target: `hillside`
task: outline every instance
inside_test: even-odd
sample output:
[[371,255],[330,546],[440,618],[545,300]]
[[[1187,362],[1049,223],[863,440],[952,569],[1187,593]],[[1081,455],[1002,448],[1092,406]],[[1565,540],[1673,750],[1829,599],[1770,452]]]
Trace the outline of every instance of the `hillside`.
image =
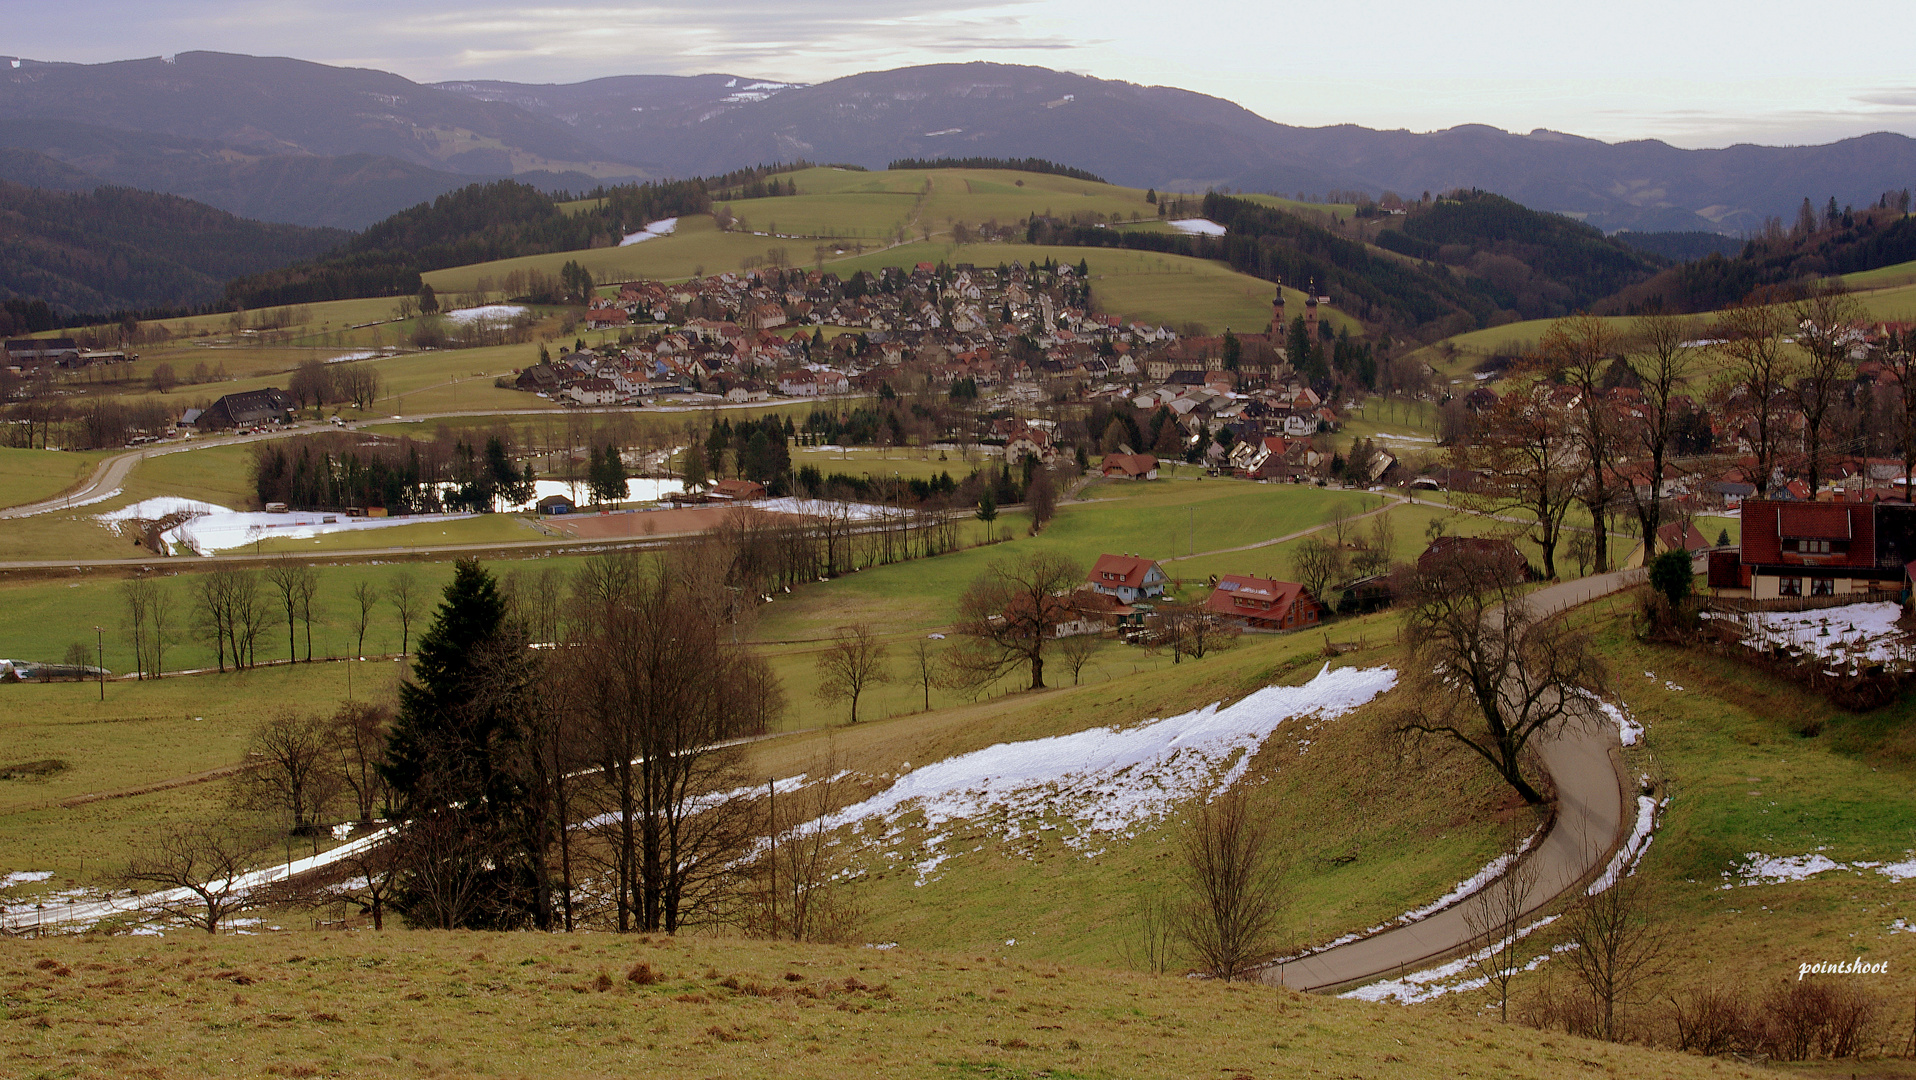
[[110,187],[74,192],[49,191],[0,181],[0,297],[41,299],[60,309],[93,313],[198,305],[219,300],[226,279],[279,266],[330,249],[348,237],[342,231],[249,221],[181,197]]

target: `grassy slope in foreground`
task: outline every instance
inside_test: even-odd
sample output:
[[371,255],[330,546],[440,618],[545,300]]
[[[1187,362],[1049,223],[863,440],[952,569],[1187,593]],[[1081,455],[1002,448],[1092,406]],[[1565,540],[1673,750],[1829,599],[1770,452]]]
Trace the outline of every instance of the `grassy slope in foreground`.
[[[0,960],[9,1023],[0,1024],[0,1069],[32,1077],[131,1072],[156,1077],[470,1074],[495,1072],[529,1078],[629,1075],[825,1078],[994,1076],[1167,1077],[1329,1074],[1404,1077],[1722,1076],[1710,1061],[1266,989],[1037,965],[993,958],[735,941],[422,932],[212,939],[70,939],[19,943]],[[642,986],[624,978],[640,962],[664,981]]]

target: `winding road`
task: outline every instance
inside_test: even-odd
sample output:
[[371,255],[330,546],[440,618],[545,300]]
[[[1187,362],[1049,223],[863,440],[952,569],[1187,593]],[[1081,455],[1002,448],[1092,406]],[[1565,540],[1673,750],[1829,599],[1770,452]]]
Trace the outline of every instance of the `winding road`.
[[[1608,723],[1572,723],[1539,748],[1557,792],[1556,812],[1548,831],[1523,860],[1536,872],[1535,884],[1526,914],[1534,913],[1587,882],[1603,869],[1632,822],[1624,815],[1630,802],[1621,768],[1619,732]],[[1467,925],[1467,899],[1417,921],[1309,955],[1266,967],[1259,975],[1263,982],[1306,991],[1331,991],[1402,974],[1474,944],[1478,937]],[[1537,615],[1553,615],[1614,593],[1643,580],[1642,570],[1625,570],[1573,580],[1544,588],[1525,598]]]

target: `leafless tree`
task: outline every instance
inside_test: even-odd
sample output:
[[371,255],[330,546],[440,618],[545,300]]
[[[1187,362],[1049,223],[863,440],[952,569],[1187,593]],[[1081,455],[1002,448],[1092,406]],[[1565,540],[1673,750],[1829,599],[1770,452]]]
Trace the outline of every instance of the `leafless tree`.
[[1633,324],[1626,357],[1639,383],[1641,403],[1623,425],[1623,441],[1629,455],[1643,461],[1647,470],[1647,488],[1632,484],[1626,486],[1635,507],[1643,539],[1646,565],[1655,556],[1656,535],[1661,527],[1666,466],[1672,449],[1679,415],[1676,403],[1686,392],[1696,350],[1684,346],[1685,329],[1683,320],[1671,315],[1653,314],[1640,317]]
[[1904,466],[1905,502],[1916,501],[1916,330],[1905,330],[1891,335],[1877,354],[1880,361],[1893,380],[1898,422],[1898,442]]
[[1578,985],[1594,1007],[1594,1037],[1615,1042],[1625,1038],[1625,1025],[1620,1010],[1632,1003],[1640,991],[1640,983],[1662,951],[1667,937],[1655,914],[1652,887],[1641,877],[1627,875],[1599,893],[1582,898],[1565,917],[1567,938],[1578,947],[1564,954]]
[[957,645],[946,652],[948,664],[956,680],[981,690],[1020,667],[1029,667],[1031,689],[1043,689],[1044,652],[1060,624],[1072,619],[1066,596],[1085,577],[1078,563],[1051,552],[1029,552],[1015,559],[996,562],[968,587],[959,604],[957,630],[962,636]]
[[298,660],[295,632],[303,581],[306,576],[314,573],[311,568],[295,562],[290,558],[282,557],[268,566],[264,572],[264,577],[277,593],[286,616],[289,638],[289,663]]
[[1344,576],[1344,554],[1341,548],[1314,535],[1300,539],[1294,547],[1291,556],[1291,571],[1310,593],[1313,598],[1322,601],[1331,585]]
[[[1389,512],[1376,514],[1372,517],[1368,533],[1351,562],[1351,572],[1360,577],[1369,577],[1387,572],[1390,568],[1395,541],[1394,527]],[[1313,592],[1313,597],[1320,600],[1324,599],[1322,594]]]
[[222,567],[199,575],[194,584],[194,621],[200,631],[215,642],[217,663],[224,672],[227,656],[231,655],[235,669],[252,664],[256,641],[266,624],[268,609],[258,590],[258,580],[254,572],[231,567]]
[[1525,834],[1518,828],[1507,833],[1501,857],[1504,863],[1503,872],[1469,899],[1464,913],[1467,926],[1475,939],[1484,943],[1475,954],[1475,967],[1497,997],[1500,1018],[1507,1023],[1510,985],[1523,966],[1520,942],[1523,919],[1529,909],[1536,878],[1536,864],[1522,859]]
[[357,606],[355,625],[356,641],[355,656],[364,657],[364,640],[370,626],[373,611],[381,597],[376,585],[369,581],[361,581],[355,587],[353,595]]
[[922,690],[924,711],[930,711],[930,692],[933,686],[938,684],[941,671],[940,659],[928,638],[919,638],[914,644],[909,655],[913,673]]
[[391,708],[382,703],[346,702],[332,716],[329,741],[340,782],[352,793],[358,822],[369,823],[376,819],[387,798],[387,787],[378,767],[385,757],[386,741],[392,718]]
[[855,888],[840,875],[846,864],[840,849],[832,844],[829,816],[844,800],[841,762],[830,752],[805,772],[819,779],[783,796],[768,788],[765,802],[768,844],[758,867],[763,879],[759,914],[761,930],[768,936],[791,940],[834,943],[852,940],[862,915]]
[[383,930],[384,918],[394,904],[407,851],[404,846],[390,840],[365,844],[334,864],[344,871],[343,879],[334,883],[333,895],[358,905],[363,913],[372,918],[374,931]]
[[1561,619],[1540,614],[1521,596],[1522,571],[1509,560],[1457,548],[1419,568],[1408,582],[1409,606],[1403,632],[1414,657],[1403,691],[1400,733],[1451,737],[1483,757],[1526,802],[1536,805],[1545,799],[1524,775],[1526,753],[1535,738],[1548,736],[1570,722],[1594,722],[1596,710],[1588,694],[1603,692],[1606,672],[1583,634]]
[[1751,449],[1756,459],[1755,474],[1749,478],[1761,499],[1770,497],[1781,444],[1787,429],[1779,406],[1781,397],[1794,382],[1797,365],[1785,348],[1783,339],[1789,328],[1784,310],[1757,298],[1722,312],[1710,334],[1721,343],[1716,347],[1727,362],[1723,389],[1724,405],[1748,411]]
[[891,681],[892,676],[887,666],[888,649],[867,623],[838,627],[833,633],[831,644],[819,655],[815,665],[819,679],[814,693],[821,703],[829,706],[842,701],[849,701],[850,723],[856,724],[859,699],[868,689]]
[[182,921],[214,934],[222,922],[252,905],[252,899],[239,878],[265,855],[265,846],[224,825],[204,823],[166,829],[132,858],[118,876],[121,883],[130,890],[152,889],[142,900],[143,910]]
[[121,593],[127,612],[127,620],[136,661],[136,670],[141,680],[150,674],[157,678],[158,672],[149,667],[151,652],[151,611],[158,586],[154,579],[143,577],[129,578],[121,584]]
[[1031,515],[1033,533],[1040,531],[1056,515],[1057,485],[1049,468],[1041,467],[1035,471],[1031,482],[1027,487],[1024,495],[1026,506]]
[[1101,641],[1101,635],[1094,633],[1089,634],[1072,634],[1059,640],[1058,649],[1062,664],[1071,674],[1074,685],[1080,685],[1082,672],[1097,649]]
[[305,647],[305,661],[309,664],[312,660],[312,628],[315,617],[315,604],[320,582],[317,572],[310,566],[305,566],[298,582],[295,597],[299,617],[304,629]]
[[333,718],[309,715],[285,709],[261,721],[253,730],[235,784],[242,804],[252,808],[284,813],[293,835],[304,835],[316,829],[325,810],[340,788],[342,777],[336,766]]
[[1594,571],[1601,574],[1608,571],[1608,514],[1617,497],[1615,468],[1620,448],[1617,420],[1605,384],[1608,365],[1617,352],[1617,340],[1604,321],[1585,312],[1556,320],[1539,341],[1539,353],[1552,374],[1576,390],[1572,430],[1583,461],[1575,491],[1591,515],[1594,531]]
[[403,570],[394,576],[388,590],[387,599],[394,609],[402,632],[402,646],[400,652],[403,656],[410,652],[410,626],[422,613],[427,600],[412,570]]
[[1856,372],[1849,352],[1862,341],[1861,326],[1867,316],[1861,304],[1839,283],[1814,287],[1807,295],[1790,307],[1790,319],[1796,324],[1795,343],[1804,356],[1795,390],[1795,400],[1804,417],[1807,480],[1813,497],[1819,488],[1822,477],[1824,430],[1845,386],[1853,380]]
[[1179,938],[1178,902],[1175,897],[1160,889],[1147,889],[1134,895],[1131,914],[1133,934],[1123,945],[1127,962],[1155,975],[1165,973],[1175,960],[1175,946]]
[[1213,977],[1229,981],[1249,972],[1257,961],[1274,951],[1274,937],[1280,914],[1282,867],[1276,839],[1268,819],[1255,813],[1242,789],[1233,789],[1195,808],[1182,842],[1180,875],[1186,894],[1185,902],[1175,913],[1177,936],[1202,970]]
[[1497,514],[1520,512],[1533,518],[1531,537],[1542,550],[1545,577],[1556,577],[1555,553],[1562,534],[1564,517],[1577,494],[1583,468],[1573,436],[1571,419],[1555,400],[1550,385],[1539,383],[1510,389],[1497,403],[1476,416],[1467,442],[1452,449],[1452,465],[1461,469],[1479,471],[1486,478],[1480,485],[1458,494],[1458,501],[1468,509]]

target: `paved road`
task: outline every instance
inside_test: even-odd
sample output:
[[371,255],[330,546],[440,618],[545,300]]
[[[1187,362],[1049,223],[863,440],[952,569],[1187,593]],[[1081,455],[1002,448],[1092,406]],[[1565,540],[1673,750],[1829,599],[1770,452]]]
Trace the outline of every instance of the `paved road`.
[[[1610,724],[1569,725],[1539,749],[1557,790],[1558,801],[1551,829],[1526,859],[1538,873],[1530,911],[1539,910],[1601,869],[1631,823],[1624,818],[1627,800],[1612,752],[1620,749],[1619,732]],[[1310,991],[1333,990],[1413,970],[1471,943],[1475,936],[1466,924],[1467,903],[1459,903],[1411,924],[1280,965],[1271,965],[1260,974],[1264,982]],[[1532,593],[1527,602],[1541,613],[1552,614],[1600,598],[1642,580],[1642,571],[1620,571],[1561,583]]]

